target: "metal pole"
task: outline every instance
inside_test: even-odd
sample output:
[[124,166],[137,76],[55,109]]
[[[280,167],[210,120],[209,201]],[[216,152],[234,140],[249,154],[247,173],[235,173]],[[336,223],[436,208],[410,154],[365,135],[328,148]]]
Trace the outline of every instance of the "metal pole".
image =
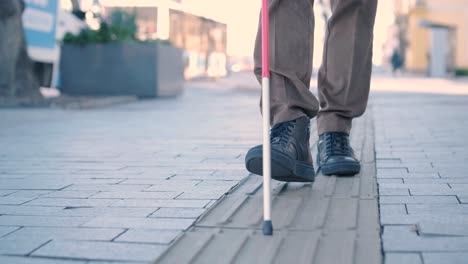
[[273,235],[273,228],[271,218],[271,151],[269,129],[270,131],[270,84],[269,80],[270,75],[269,70],[269,21],[268,0],[262,0],[262,78],[262,105],[263,127],[263,191],[264,211],[263,234],[266,235]]

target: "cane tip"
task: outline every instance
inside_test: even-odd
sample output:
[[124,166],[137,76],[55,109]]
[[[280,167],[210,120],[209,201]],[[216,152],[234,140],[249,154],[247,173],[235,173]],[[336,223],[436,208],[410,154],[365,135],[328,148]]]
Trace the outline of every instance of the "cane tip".
[[265,220],[263,223],[263,233],[265,236],[269,236],[273,235],[273,228],[271,220]]

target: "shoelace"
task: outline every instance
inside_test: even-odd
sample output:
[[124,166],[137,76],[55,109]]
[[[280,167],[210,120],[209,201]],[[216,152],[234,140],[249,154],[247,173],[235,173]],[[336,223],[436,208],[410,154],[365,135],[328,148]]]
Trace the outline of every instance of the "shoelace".
[[340,133],[327,133],[325,136],[325,152],[326,156],[335,156],[333,155],[345,156],[352,155],[352,149],[350,148],[349,141],[348,137]]
[[288,143],[288,141],[291,136],[292,129],[296,123],[292,122],[285,122],[277,125],[272,128],[271,131],[270,137],[271,139],[271,143],[284,145]]

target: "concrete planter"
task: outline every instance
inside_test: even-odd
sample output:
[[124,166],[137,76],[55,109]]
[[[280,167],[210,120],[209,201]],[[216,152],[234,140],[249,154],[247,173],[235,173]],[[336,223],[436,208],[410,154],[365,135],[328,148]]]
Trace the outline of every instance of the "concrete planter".
[[156,43],[138,43],[114,43],[81,45],[63,44],[60,67],[61,75],[61,82],[60,89],[63,93],[71,95],[106,95],[110,96],[123,95],[132,95],[142,97],[158,97],[175,96],[181,93],[183,89],[183,74],[184,68],[182,54],[182,50],[168,45]]

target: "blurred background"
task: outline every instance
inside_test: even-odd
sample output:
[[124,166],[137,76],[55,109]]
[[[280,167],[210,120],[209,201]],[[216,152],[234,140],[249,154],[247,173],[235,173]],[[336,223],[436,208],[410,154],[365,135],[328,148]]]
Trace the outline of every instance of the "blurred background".
[[[43,87],[43,93],[54,95],[61,93],[73,95],[132,95],[140,97],[173,96],[182,92],[183,81],[203,79],[215,80],[229,76],[234,73],[249,71],[253,68],[252,54],[258,20],[260,1],[242,0],[235,1],[219,0],[26,0],[22,19],[26,46],[38,84],[33,86]],[[468,0],[393,0],[379,2],[374,34],[374,75],[431,77],[444,79],[468,76]],[[329,0],[316,0],[315,5],[316,24],[315,31],[314,72],[320,66],[326,21],[330,15]],[[8,84],[3,86],[4,94],[15,94],[6,92]]]

